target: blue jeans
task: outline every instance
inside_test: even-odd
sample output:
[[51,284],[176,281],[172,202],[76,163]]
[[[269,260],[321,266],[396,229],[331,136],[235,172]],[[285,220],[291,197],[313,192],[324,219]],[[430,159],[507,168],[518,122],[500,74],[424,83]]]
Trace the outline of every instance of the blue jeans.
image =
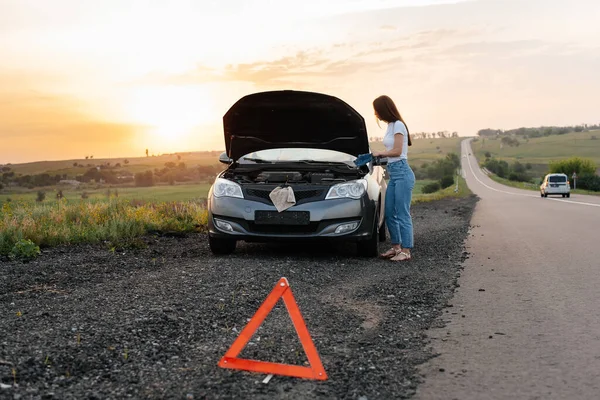
[[385,200],[385,220],[389,232],[392,245],[397,245],[401,244],[403,248],[413,249],[413,230],[412,219],[410,213],[410,209],[412,194],[415,182],[415,175],[405,159],[387,164],[387,170],[390,178],[388,183]]

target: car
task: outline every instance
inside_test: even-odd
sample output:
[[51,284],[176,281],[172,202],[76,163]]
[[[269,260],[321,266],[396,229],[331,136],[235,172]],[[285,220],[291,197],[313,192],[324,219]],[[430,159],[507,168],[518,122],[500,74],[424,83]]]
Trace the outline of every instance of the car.
[[540,187],[540,191],[541,197],[548,197],[548,195],[562,195],[563,199],[565,197],[570,198],[570,183],[566,174],[562,173],[552,173],[546,175]]
[[[228,166],[219,173],[209,191],[207,202],[209,247],[214,254],[232,254],[238,242],[300,241],[322,239],[355,242],[358,256],[373,257],[378,254],[378,243],[386,238],[384,219],[384,200],[387,187],[384,166],[387,160],[374,158],[365,165],[354,162],[360,154],[370,154],[369,142],[364,118],[346,102],[328,94],[303,91],[281,90],[249,94],[236,101],[223,117],[225,151],[218,160]],[[271,199],[271,193],[277,188],[293,191],[295,204],[280,212]]]

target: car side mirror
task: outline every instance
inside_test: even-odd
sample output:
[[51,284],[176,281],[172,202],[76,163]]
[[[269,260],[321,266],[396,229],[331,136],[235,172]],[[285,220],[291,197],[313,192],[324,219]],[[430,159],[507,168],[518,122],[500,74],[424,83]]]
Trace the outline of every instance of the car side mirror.
[[226,152],[223,152],[219,157],[219,162],[226,164],[231,164],[233,160],[227,156]]

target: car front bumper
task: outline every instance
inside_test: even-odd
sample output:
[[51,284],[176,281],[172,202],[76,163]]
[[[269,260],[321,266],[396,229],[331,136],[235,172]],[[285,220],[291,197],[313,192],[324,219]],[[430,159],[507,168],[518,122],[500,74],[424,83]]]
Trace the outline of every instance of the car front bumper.
[[[277,211],[274,206],[251,200],[227,197],[209,200],[208,228],[210,237],[249,241],[277,241],[311,239],[365,240],[372,236],[377,204],[365,195],[361,200],[346,199],[324,200],[296,205],[285,211],[308,211],[310,215],[310,223],[306,225],[259,225],[254,222],[254,212],[259,210],[268,211]],[[336,234],[336,229],[342,225],[357,222],[357,227],[352,230]],[[230,230],[225,230],[216,226],[215,220],[224,222],[230,226]]]
[[549,186],[549,187],[544,188],[543,191],[548,194],[565,194],[570,193],[570,189],[568,186],[564,186],[552,187]]

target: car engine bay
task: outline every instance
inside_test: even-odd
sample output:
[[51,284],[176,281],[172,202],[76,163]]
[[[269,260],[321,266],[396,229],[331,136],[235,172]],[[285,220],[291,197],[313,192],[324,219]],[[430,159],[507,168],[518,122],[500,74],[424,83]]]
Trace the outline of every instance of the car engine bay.
[[331,168],[314,170],[314,167],[307,171],[306,170],[286,168],[274,168],[272,167],[267,169],[263,168],[250,170],[248,169],[232,169],[225,171],[223,178],[231,180],[239,184],[267,184],[314,185],[332,185],[343,182],[359,179],[365,175],[364,171],[356,168]]

